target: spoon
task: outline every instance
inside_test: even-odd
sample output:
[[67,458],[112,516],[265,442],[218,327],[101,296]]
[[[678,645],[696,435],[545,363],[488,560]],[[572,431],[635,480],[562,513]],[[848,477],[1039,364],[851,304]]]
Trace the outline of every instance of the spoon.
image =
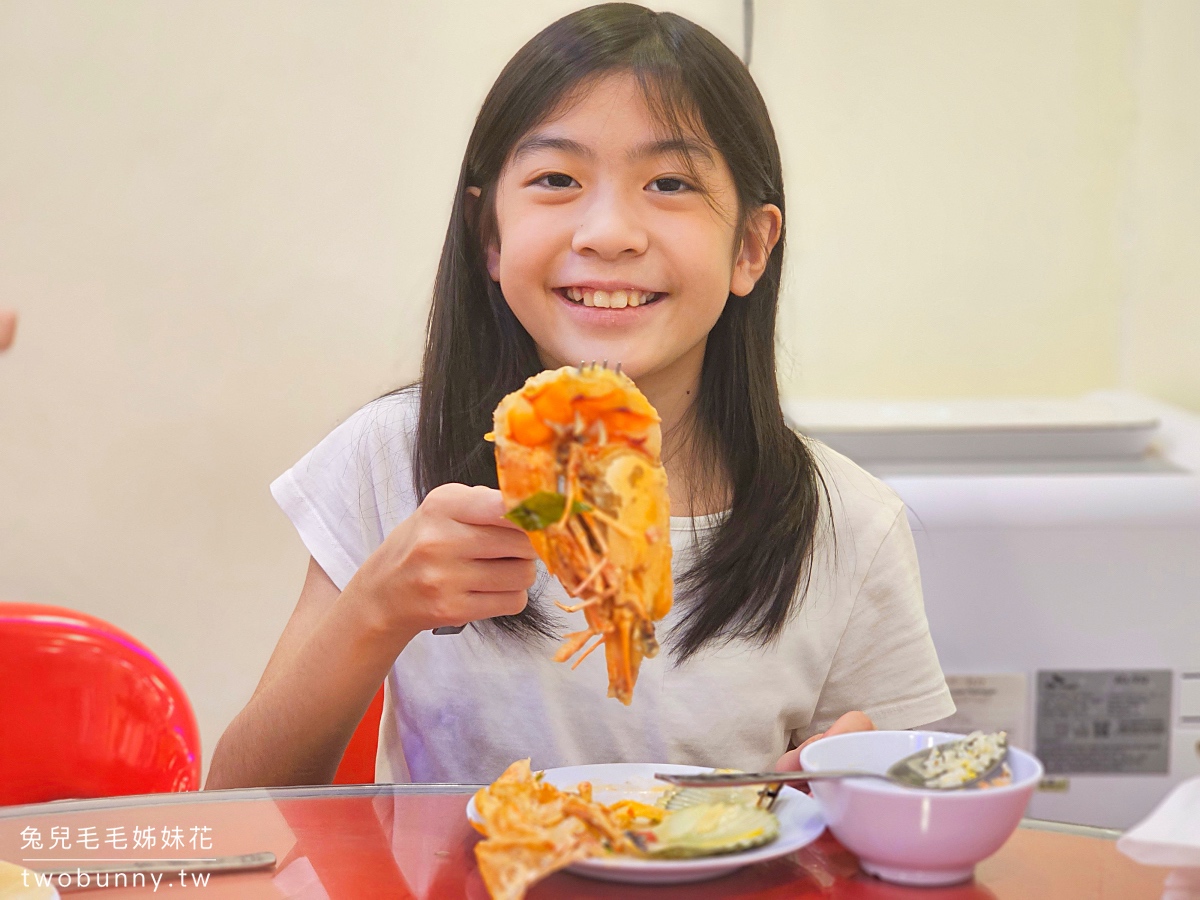
[[[1007,757],[1007,734],[1002,731],[992,734],[976,732],[963,738],[930,747],[904,757],[883,773],[858,770],[838,770],[752,773],[720,772],[689,774],[656,774],[655,778],[678,786],[715,788],[761,784],[772,785],[830,779],[855,778],[872,778],[884,780],[904,787],[929,790],[955,790],[972,786],[990,778],[999,772]],[[961,763],[963,771],[958,774],[952,769]]]

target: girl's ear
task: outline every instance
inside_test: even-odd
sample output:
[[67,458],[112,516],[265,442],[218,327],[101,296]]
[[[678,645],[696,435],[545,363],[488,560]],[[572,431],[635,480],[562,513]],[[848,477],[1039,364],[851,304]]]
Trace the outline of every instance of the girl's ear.
[[[487,270],[493,281],[499,283],[499,250],[493,237],[488,240],[485,250]],[[480,213],[481,193],[481,187],[468,185],[467,189],[469,214],[474,230],[478,233],[478,218]]]
[[500,280],[500,253],[495,241],[491,239],[488,243],[486,250],[486,264],[489,275],[493,281],[499,284]]
[[771,253],[779,238],[782,226],[782,214],[778,207],[772,204],[766,204],[749,216],[739,250],[734,262],[729,292],[737,296],[745,296],[750,293],[765,269]]

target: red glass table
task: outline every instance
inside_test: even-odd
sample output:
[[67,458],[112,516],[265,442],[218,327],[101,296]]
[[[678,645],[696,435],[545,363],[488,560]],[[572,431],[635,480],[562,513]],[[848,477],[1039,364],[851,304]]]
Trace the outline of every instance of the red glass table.
[[[34,869],[86,867],[110,860],[199,859],[268,851],[277,857],[273,868],[208,876],[176,873],[144,877],[139,886],[112,887],[89,896],[114,898],[183,894],[201,900],[224,898],[370,898],[488,898],[472,855],[477,836],[464,817],[469,787],[440,785],[366,785],[197,792],[50,803],[0,809],[0,859]],[[715,898],[834,898],[838,900],[1105,900],[1160,900],[1167,871],[1138,865],[1115,850],[1115,832],[1026,820],[999,852],[979,865],[973,882],[948,888],[905,888],[884,883],[863,874],[854,857],[827,832],[815,843],[790,855],[712,881],[676,886],[645,887],[604,883],[559,872],[529,891],[530,900],[567,897],[672,900]]]

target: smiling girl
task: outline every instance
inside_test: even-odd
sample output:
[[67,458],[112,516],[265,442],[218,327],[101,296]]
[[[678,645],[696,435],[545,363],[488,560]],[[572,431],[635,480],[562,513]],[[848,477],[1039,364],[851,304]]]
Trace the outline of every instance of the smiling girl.
[[[759,769],[796,767],[794,748],[833,730],[918,727],[954,711],[924,617],[914,549],[902,503],[889,489],[840,455],[789,430],[779,406],[774,341],[785,223],[780,157],[765,105],[744,65],[715,37],[685,19],[627,4],[605,4],[567,16],[533,38],[507,65],[483,104],[468,144],[434,290],[421,382],[366,405],[271,486],[313,557],[299,601],[251,701],[225,732],[213,756],[208,787],[327,782],[379,684],[387,683],[377,771],[379,781],[487,782],[527,755],[535,768],[598,762],[663,762]],[[666,653],[644,666],[629,708],[608,699],[604,659],[593,655],[575,671],[551,661],[556,636],[573,627],[552,601],[568,599],[559,584],[541,576],[527,535],[504,518],[491,445],[484,441],[496,403],[536,372],[584,360],[618,360],[662,417],[677,603],[661,625]],[[460,635],[433,635],[432,628],[465,624]]]

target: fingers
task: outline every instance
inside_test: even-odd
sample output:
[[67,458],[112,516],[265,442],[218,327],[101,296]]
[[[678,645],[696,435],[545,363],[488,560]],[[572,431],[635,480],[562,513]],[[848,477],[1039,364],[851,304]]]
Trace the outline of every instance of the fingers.
[[823,732],[818,734],[811,736],[802,743],[797,749],[797,753],[802,751],[811,744],[827,736],[830,732]]
[[461,607],[457,614],[449,614],[442,616],[442,624],[460,626],[473,622],[496,617],[516,615],[524,609],[528,601],[527,592],[523,590],[503,592],[470,592],[464,595],[466,602]]
[[4,309],[0,309],[0,352],[8,349],[11,345],[15,335],[17,324],[17,315],[15,311]]
[[491,559],[512,558],[530,561],[536,559],[536,552],[526,532],[514,526],[513,528],[483,525],[462,525],[463,533],[457,536],[471,557],[477,559]]
[[776,771],[802,771],[803,768],[799,760],[800,753],[810,744],[826,736],[827,732],[814,735],[805,740],[801,745],[786,752],[777,762],[776,767]]
[[429,492],[415,513],[395,528],[359,571],[367,594],[387,608],[393,621],[414,632],[446,625],[459,625],[480,619],[519,613],[527,604],[527,591],[536,581],[536,553],[527,533],[502,517],[505,509],[500,492],[486,487],[444,484]]
[[855,732],[876,730],[874,724],[870,718],[860,711],[850,711],[839,717],[831,727],[825,732],[825,736]]
[[461,570],[463,591],[473,593],[505,593],[515,591],[525,591],[532,586],[536,578],[536,567],[532,561],[523,559],[488,559],[466,561]]
[[471,604],[471,621],[502,616],[515,615],[523,610],[527,603],[527,594],[526,590],[504,592],[472,593],[469,597]]
[[517,525],[504,518],[506,508],[501,493],[497,490],[483,486],[468,486],[454,483],[442,484],[430,492],[422,504],[464,524],[495,526],[524,533]]
[[537,556],[526,532],[503,517],[504,503],[499,491],[485,487],[448,483],[431,490],[416,513],[422,524],[421,533],[425,540],[457,547],[454,556],[485,559],[510,557],[531,560]]
[[825,737],[854,732],[875,730],[875,726],[871,719],[864,713],[860,711],[850,711],[838,718],[832,726],[824,732],[810,736],[801,745],[788,751],[780,757],[776,764],[775,771],[803,771],[799,759],[800,753],[810,744]]
[[794,748],[781,756],[775,765],[774,771],[784,772],[801,771],[801,766],[799,762],[799,756],[800,748]]
[[456,539],[464,541],[464,546],[470,547],[470,555],[476,558],[491,558],[514,557],[524,559],[535,559],[536,554],[526,532],[504,517],[505,507],[500,491],[482,486],[468,486],[451,483],[442,485],[430,492],[422,504],[422,509],[428,514],[447,519],[467,527],[469,532],[455,535]]

